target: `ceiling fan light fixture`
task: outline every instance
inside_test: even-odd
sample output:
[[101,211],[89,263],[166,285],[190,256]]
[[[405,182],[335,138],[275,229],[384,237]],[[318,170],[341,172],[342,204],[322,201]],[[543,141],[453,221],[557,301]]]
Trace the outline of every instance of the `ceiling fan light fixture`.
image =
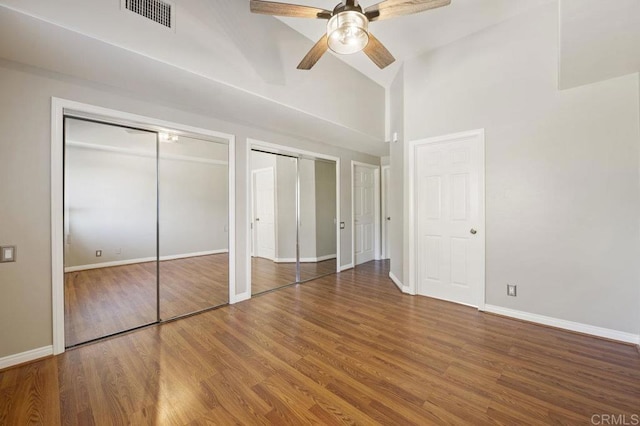
[[355,10],[349,10],[338,13],[331,17],[327,25],[327,33],[328,47],[337,54],[350,54],[358,52],[364,49],[367,45],[369,41],[368,25],[369,21],[363,13]]

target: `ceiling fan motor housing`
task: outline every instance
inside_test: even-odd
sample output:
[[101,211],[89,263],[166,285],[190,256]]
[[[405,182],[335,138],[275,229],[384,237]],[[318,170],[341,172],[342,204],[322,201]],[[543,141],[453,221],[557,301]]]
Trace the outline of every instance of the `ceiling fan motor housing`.
[[339,54],[350,54],[358,52],[368,45],[369,39],[368,25],[369,21],[355,0],[347,0],[335,7],[331,17],[327,24],[327,42],[330,49]]

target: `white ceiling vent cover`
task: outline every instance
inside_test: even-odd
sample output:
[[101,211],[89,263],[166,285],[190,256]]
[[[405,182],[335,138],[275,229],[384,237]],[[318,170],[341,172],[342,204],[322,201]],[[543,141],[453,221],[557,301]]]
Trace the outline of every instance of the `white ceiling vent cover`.
[[173,3],[162,0],[121,0],[121,6],[123,10],[127,10],[160,24],[170,29],[174,29],[175,15],[175,8]]

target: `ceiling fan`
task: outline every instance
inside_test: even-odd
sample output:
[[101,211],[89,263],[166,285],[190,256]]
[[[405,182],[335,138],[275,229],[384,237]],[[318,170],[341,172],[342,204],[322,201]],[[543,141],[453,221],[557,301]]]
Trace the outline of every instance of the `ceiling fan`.
[[297,68],[303,70],[310,70],[328,49],[340,54],[351,54],[362,50],[381,70],[396,60],[379,40],[369,32],[368,26],[370,22],[406,15],[413,14],[440,7],[449,5],[452,0],[386,0],[363,9],[356,0],[344,0],[335,7],[333,11],[307,6],[260,0],[251,0],[250,5],[251,12],[262,14],[280,16],[319,19],[328,19],[326,34],[316,43],[299,64]]

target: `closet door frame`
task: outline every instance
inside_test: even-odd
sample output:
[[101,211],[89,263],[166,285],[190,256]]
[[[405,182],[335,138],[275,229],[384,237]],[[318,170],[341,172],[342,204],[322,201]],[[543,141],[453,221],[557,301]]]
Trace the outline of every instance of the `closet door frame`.
[[[337,274],[341,269],[341,255],[340,212],[341,206],[340,157],[333,156],[268,142],[250,138],[247,138],[247,150],[245,158],[246,178],[245,196],[246,214],[245,221],[247,232],[245,244],[246,244],[247,253],[251,253],[252,233],[250,228],[252,220],[251,179],[251,154],[252,150],[268,152],[278,155],[279,153],[290,156],[306,157],[335,162],[336,168],[336,270]],[[245,264],[245,272],[247,279],[247,289],[243,299],[251,298],[252,277],[251,264],[251,255],[244,258]],[[297,160],[296,165],[296,174],[298,175],[296,181],[296,219],[299,223],[299,204],[297,200],[299,199],[299,166]],[[297,250],[296,282],[300,281],[299,243],[295,249]],[[299,225],[296,228],[296,234],[299,234]]]
[[229,243],[229,304],[237,302],[235,271],[236,246],[235,241],[235,202],[236,198],[235,187],[235,135],[210,130],[167,121],[64,99],[52,97],[51,102],[51,255],[52,289],[52,332],[53,338],[52,353],[56,355],[65,352],[64,317],[64,215],[64,121],[65,117],[93,120],[115,125],[138,128],[155,132],[171,132],[204,139],[216,139],[226,141],[228,148],[228,165]]

